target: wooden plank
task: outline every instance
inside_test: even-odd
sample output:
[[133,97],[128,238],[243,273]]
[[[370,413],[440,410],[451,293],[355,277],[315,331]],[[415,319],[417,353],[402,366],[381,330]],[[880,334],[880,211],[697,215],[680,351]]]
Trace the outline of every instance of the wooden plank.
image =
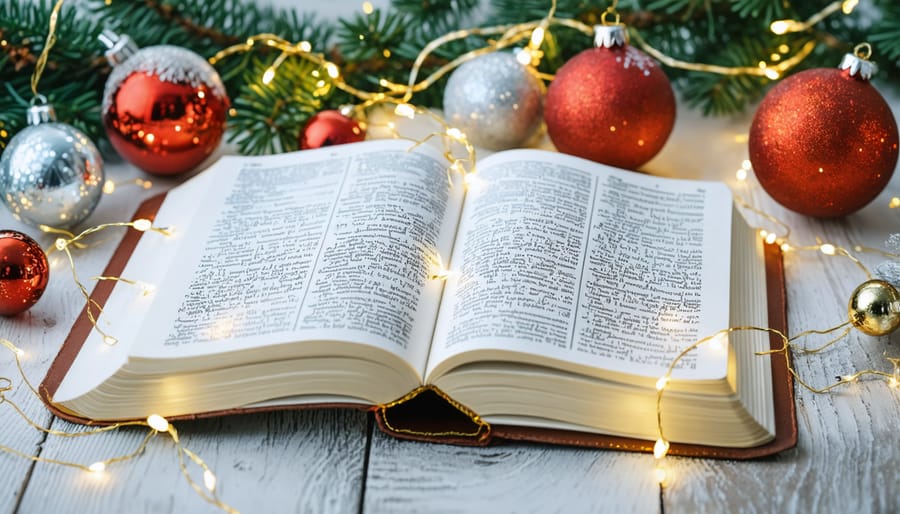
[[[890,486],[900,478],[895,441],[900,410],[897,390],[891,390],[883,379],[870,379],[821,395],[796,386],[800,443],[796,449],[770,459],[741,463],[670,458],[675,479],[663,493],[664,511],[675,512],[702,510],[740,512],[900,512],[900,495]],[[790,333],[831,327],[847,319],[847,304],[852,290],[866,279],[865,274],[846,258],[826,256],[815,252],[790,252],[785,258]],[[862,211],[840,220],[815,220],[791,212],[771,201],[759,187],[754,190],[755,201],[765,210],[791,225],[793,244],[815,244],[815,237],[850,249],[857,244],[881,248],[890,233],[900,231],[900,214],[887,208],[890,197],[900,195],[900,176],[895,175],[887,190]],[[900,356],[900,334],[875,339],[853,330],[848,337],[817,355],[794,355],[796,372],[813,387],[822,387],[835,382],[837,376],[872,368],[888,372],[893,369],[883,356]],[[858,254],[871,270],[884,257]],[[808,340],[809,348],[828,341],[827,336]]]
[[[205,460],[218,477],[217,488],[223,501],[242,512],[354,512],[359,510],[366,440],[366,414],[348,410],[320,410],[225,417],[177,424],[182,443]],[[180,473],[175,448],[168,436],[158,436],[150,442],[144,455],[135,460],[111,465],[105,473],[97,474],[57,466],[37,465],[22,502],[20,512],[171,512],[221,513],[216,507],[203,501],[188,485]],[[43,456],[88,464],[116,454],[127,454],[137,447],[146,431],[133,429],[123,429],[117,432],[76,440],[50,438],[44,446]],[[58,419],[54,425],[69,429],[81,428]],[[202,485],[202,471],[191,475]]]
[[646,513],[659,511],[658,487],[653,481],[653,459],[650,455],[528,444],[509,444],[487,447],[463,447],[398,440],[385,435],[376,430],[372,442],[364,501],[366,513],[417,512],[445,513],[462,512],[585,512]]

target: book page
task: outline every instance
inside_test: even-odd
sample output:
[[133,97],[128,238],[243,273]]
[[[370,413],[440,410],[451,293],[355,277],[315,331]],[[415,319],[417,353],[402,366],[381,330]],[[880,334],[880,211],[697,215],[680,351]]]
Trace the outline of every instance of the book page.
[[[568,156],[524,150],[495,155],[481,164],[480,186],[469,190],[451,263],[452,274],[445,291],[428,370],[429,376],[442,361],[471,351],[485,351],[483,358],[539,363],[556,361],[581,370],[603,370],[652,377],[659,376],[681,349],[701,337],[729,326],[731,194],[723,184],[665,179],[615,169]],[[726,376],[726,353],[701,350],[685,357],[674,376],[707,380]]]
[[218,176],[204,197],[192,200],[203,205],[183,233],[184,244],[159,289],[143,327],[141,340],[131,355],[151,358],[200,355],[234,351],[265,345],[309,340],[342,341],[377,346],[400,356],[421,373],[424,367],[442,285],[428,278],[432,271],[428,256],[450,250],[464,190],[459,176],[448,182],[448,163],[436,152],[426,149],[410,152],[410,141],[368,143],[269,157],[234,159],[232,167],[217,170]]

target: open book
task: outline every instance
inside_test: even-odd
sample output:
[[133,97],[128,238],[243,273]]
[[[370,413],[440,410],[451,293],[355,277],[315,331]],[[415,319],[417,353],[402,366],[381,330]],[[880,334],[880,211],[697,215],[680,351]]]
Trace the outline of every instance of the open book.
[[[355,405],[376,410],[380,426],[401,436],[479,442],[502,437],[630,448],[650,446],[622,441],[656,439],[656,380],[682,348],[718,330],[737,325],[776,326],[785,322],[780,254],[767,269],[763,244],[734,207],[730,190],[720,183],[665,179],[619,170],[565,155],[533,150],[504,151],[479,161],[479,172],[465,181],[438,151],[395,139],[265,157],[225,157],[207,171],[142,206],[138,214],[174,231],[171,237],[130,231],[106,272],[157,286],[152,295],[125,284],[101,283],[93,297],[105,307],[97,323],[119,341],[110,347],[82,315],[40,389],[49,405],[67,419],[96,422],[139,419],[155,413],[172,418],[306,405]],[[706,345],[681,361],[662,401],[665,432],[671,441],[727,449],[702,451],[711,456],[756,456],[792,446],[797,441],[789,376],[776,357],[753,355],[771,346],[765,334],[736,333],[722,346]],[[454,413],[442,414],[422,398],[442,400]],[[776,296],[774,311],[766,297]]]

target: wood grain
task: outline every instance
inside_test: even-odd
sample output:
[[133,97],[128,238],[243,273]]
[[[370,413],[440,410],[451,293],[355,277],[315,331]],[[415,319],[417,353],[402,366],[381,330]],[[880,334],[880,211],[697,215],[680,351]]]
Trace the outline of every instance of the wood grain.
[[365,495],[365,513],[417,512],[444,513],[473,512],[581,512],[649,513],[659,511],[658,487],[652,480],[653,458],[648,455],[525,444],[510,444],[478,448],[437,445],[394,439],[376,431],[372,441]]
[[[177,424],[183,445],[202,457],[216,474],[220,499],[242,512],[252,513],[285,512],[356,512],[359,508],[366,437],[366,414],[357,411],[322,410],[225,417]],[[212,513],[221,511],[204,501],[191,490],[179,471],[175,447],[169,438],[156,435],[141,458],[113,465],[100,475],[54,466],[42,466],[36,469],[21,504],[20,512],[95,512]],[[136,429],[123,429],[115,433],[86,438],[74,444],[70,441],[56,441],[45,444],[43,456],[89,463],[103,456],[130,453],[147,433]],[[58,420],[55,424],[69,429],[76,426]],[[191,475],[202,485],[202,471]]]

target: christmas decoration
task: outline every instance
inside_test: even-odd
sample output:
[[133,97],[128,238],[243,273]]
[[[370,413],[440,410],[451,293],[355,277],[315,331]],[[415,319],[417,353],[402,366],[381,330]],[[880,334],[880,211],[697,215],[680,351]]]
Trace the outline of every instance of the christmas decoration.
[[49,265],[45,254],[39,245],[27,235],[16,231],[4,230],[0,232],[0,316],[12,316],[25,311],[35,304],[41,297],[47,285],[49,278]]
[[99,202],[104,182],[104,175],[102,159],[96,147],[87,136],[70,125],[56,122],[55,111],[50,104],[32,106],[28,112],[29,127],[19,132],[12,140],[0,159],[0,191],[3,201],[16,218],[30,224],[66,228],[76,225],[87,218]]
[[868,335],[877,336],[887,335],[895,331],[900,325],[900,292],[888,282],[881,280],[874,279],[865,282],[856,288],[851,296],[848,307],[849,318],[853,326]]
[[521,64],[512,53],[498,52],[481,56],[462,65],[453,72],[444,91],[443,106],[445,117],[450,124],[464,132],[469,140],[477,146],[493,150],[501,150],[521,146],[532,136],[540,125],[542,112],[544,87],[531,66]]
[[191,170],[208,157],[217,147],[224,133],[226,115],[230,104],[223,83],[211,65],[198,55],[183,48],[172,46],[153,46],[138,50],[128,36],[120,36],[105,30],[99,38],[109,47],[107,58],[114,68],[105,86],[102,105],[102,120],[111,143],[122,157],[147,172],[160,175],[173,175]]
[[584,51],[567,62],[558,72],[547,93],[545,119],[550,137],[560,151],[626,169],[636,169],[656,155],[665,143],[674,125],[675,113],[675,99],[669,82],[657,62],[639,50],[626,44],[624,25],[601,25],[596,27],[595,48]]
[[816,69],[804,71],[782,81],[767,94],[754,117],[749,136],[749,152],[754,171],[764,189],[779,203],[799,213],[819,217],[837,217],[855,212],[875,198],[888,183],[898,159],[898,129],[889,106],[868,80],[875,66],[863,56],[847,54],[839,69]]
[[364,128],[360,123],[336,110],[327,110],[318,113],[310,118],[302,129],[299,138],[300,149],[313,149],[329,146],[364,141],[366,134]]

